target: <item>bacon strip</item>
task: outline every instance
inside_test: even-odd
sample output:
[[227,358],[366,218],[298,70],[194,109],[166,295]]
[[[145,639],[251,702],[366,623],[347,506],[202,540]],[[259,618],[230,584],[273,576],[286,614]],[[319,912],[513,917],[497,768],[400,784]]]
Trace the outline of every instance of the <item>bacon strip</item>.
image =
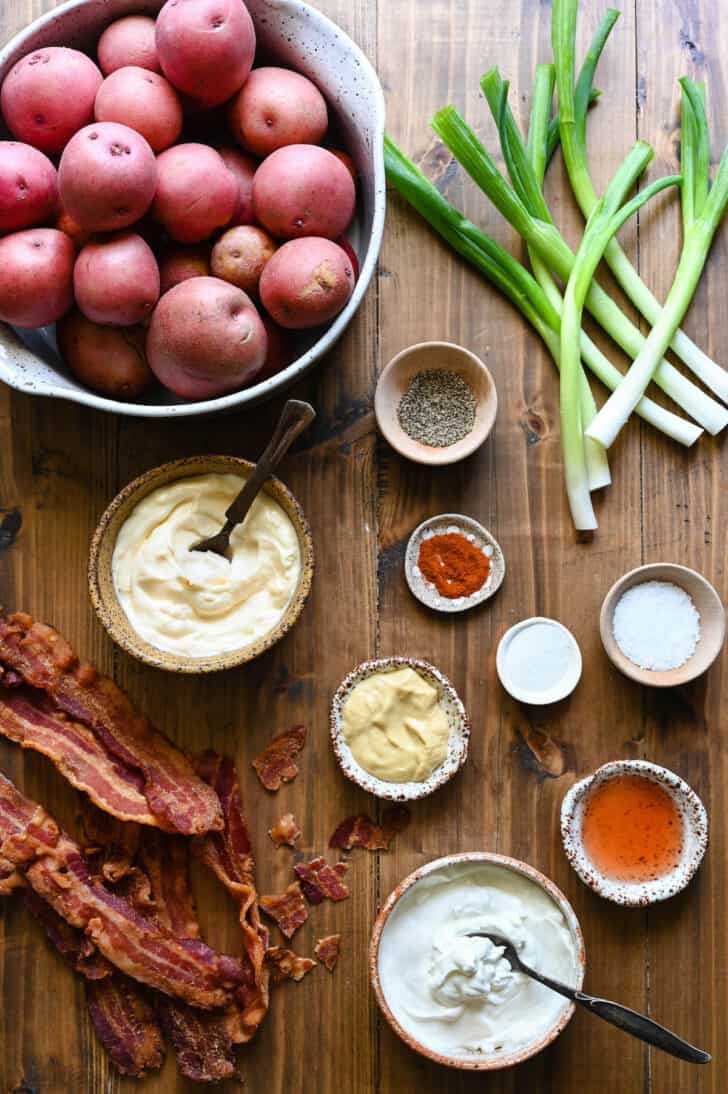
[[308,919],[308,912],[304,900],[301,884],[297,881],[287,887],[283,894],[261,896],[259,902],[261,910],[275,922],[286,938],[290,939],[296,931]]
[[78,973],[88,980],[96,980],[108,977],[114,972],[114,968],[98,951],[92,942],[79,930],[71,926],[36,893],[28,887],[24,895],[25,906],[42,927],[48,940],[60,955]]
[[82,818],[82,824],[84,835],[90,846],[83,848],[86,859],[103,852],[99,866],[101,877],[112,885],[116,885],[133,870],[132,864],[139,848],[141,830],[139,825],[126,823],[92,806],[85,809]]
[[269,948],[266,952],[266,960],[271,967],[274,981],[279,982],[287,978],[299,983],[307,973],[316,966],[316,962],[309,958],[299,956],[292,950],[277,946]]
[[321,939],[316,943],[314,951],[317,958],[319,959],[329,972],[333,972],[340,956],[341,942],[341,934],[334,934]]
[[94,803],[122,820],[137,821],[142,824],[156,825],[161,822],[151,813],[143,791],[144,777],[120,764],[104,747],[90,729],[51,709],[42,709],[47,703],[42,693],[25,687],[0,688],[0,734],[25,748],[36,751],[51,759],[61,774],[77,789],[87,794]]
[[280,817],[274,826],[269,831],[269,836],[277,848],[286,845],[294,848],[301,835],[301,831],[296,823],[292,813],[287,813]]
[[326,899],[336,902],[346,899],[349,895],[349,889],[343,882],[343,877],[348,869],[348,863],[338,862],[332,867],[320,856],[308,862],[295,865],[294,870],[300,882],[304,894],[309,903],[317,905]]
[[329,847],[344,850],[361,847],[371,851],[388,850],[393,838],[409,825],[411,818],[409,810],[404,805],[395,805],[384,811],[381,826],[364,814],[351,816],[342,821],[330,838]]
[[11,895],[15,891],[20,888],[25,888],[26,884],[23,875],[12,863],[7,860],[0,858],[0,897]]
[[302,725],[298,725],[275,736],[272,740],[252,763],[264,788],[270,791],[277,791],[283,782],[290,782],[295,778],[299,770],[293,758],[304,746],[306,739],[306,728]]
[[141,1078],[150,1071],[159,1069],[164,1059],[164,1048],[160,1029],[157,1023],[152,1006],[137,984],[123,975],[118,973],[107,979],[86,982],[86,999],[88,1011],[97,1036],[107,1051],[114,1066],[122,1074]]
[[16,613],[5,619],[0,619],[0,665],[21,676],[26,683],[45,692],[55,709],[90,728],[108,753],[127,768],[143,776],[143,792],[150,811],[164,825],[186,835],[199,834],[222,827],[219,804],[211,790],[195,773],[187,757],[164,736],[151,728],[147,720],[133,708],[128,699],[110,679],[100,676],[92,665],[80,662],[69,645],[57,631],[23,613]]

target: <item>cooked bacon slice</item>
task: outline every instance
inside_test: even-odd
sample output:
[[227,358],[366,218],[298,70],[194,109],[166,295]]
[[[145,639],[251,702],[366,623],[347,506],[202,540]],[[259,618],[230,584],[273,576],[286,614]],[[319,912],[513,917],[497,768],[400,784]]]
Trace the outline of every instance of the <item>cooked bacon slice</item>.
[[304,894],[309,903],[316,905],[320,904],[325,899],[337,902],[346,899],[349,895],[349,889],[343,882],[343,877],[348,869],[348,863],[338,862],[332,867],[320,856],[308,862],[295,865],[294,871],[299,879]]
[[244,979],[237,991],[237,1022],[232,1034],[236,1043],[243,1043],[251,1039],[266,1015],[268,1007],[268,970],[264,961],[268,938],[268,931],[261,925],[255,881],[255,865],[247,824],[244,816],[237,772],[232,758],[208,751],[196,758],[195,765],[199,775],[213,788],[219,800],[224,820],[222,832],[211,833],[195,842],[195,848],[201,859],[217,876],[239,906],[239,916],[246,958]]
[[283,782],[290,782],[295,778],[299,770],[293,759],[303,748],[306,740],[306,728],[302,725],[298,725],[277,735],[252,763],[262,785],[269,791],[277,791]]
[[284,894],[261,896],[259,902],[261,910],[275,922],[285,937],[290,939],[298,928],[307,920],[308,914],[300,882],[296,881],[287,887]]
[[155,826],[161,822],[151,812],[143,791],[144,779],[141,774],[126,767],[112,756],[89,728],[53,709],[42,692],[24,686],[11,689],[0,687],[0,734],[27,749],[32,749],[50,758],[59,771],[74,787],[83,792],[100,808],[111,812],[118,818]]
[[164,1059],[164,1048],[160,1029],[151,1004],[137,983],[118,973],[107,979],[86,982],[86,999],[88,1011],[97,1036],[107,1051],[114,1066],[122,1074],[141,1078],[149,1071],[159,1069]]
[[57,631],[23,613],[16,613],[0,621],[0,665],[20,675],[27,684],[45,692],[55,708],[91,729],[108,753],[128,769],[144,776],[143,792],[150,811],[162,824],[186,835],[199,834],[222,827],[219,804],[211,790],[195,773],[187,757],[164,736],[151,728],[147,720],[133,708],[128,699],[110,679],[100,676],[92,665],[80,662],[70,646]]
[[26,886],[25,880],[22,874],[15,866],[15,865],[7,860],[0,858],[0,897],[8,896],[18,889]]
[[76,972],[90,980],[104,979],[115,972],[114,968],[98,951],[92,942],[78,929],[71,926],[45,901],[31,889],[27,887],[24,897],[26,907],[42,927],[48,940],[60,955]]
[[269,835],[277,848],[287,845],[293,848],[301,836],[301,831],[296,823],[292,813],[287,813],[279,818],[274,827],[269,830]]
[[139,825],[126,823],[94,807],[85,807],[82,817],[82,825],[85,838],[89,845],[84,848],[84,855],[88,859],[95,854],[102,859],[99,864],[101,877],[112,885],[116,885],[133,870],[133,863],[139,847],[141,830]]
[[316,966],[316,962],[309,958],[301,957],[291,950],[283,947],[276,946],[269,948],[266,952],[266,961],[271,966],[274,981],[289,979],[298,982],[312,969]]
[[393,838],[407,827],[411,818],[409,810],[404,805],[396,805],[384,811],[381,826],[366,815],[362,814],[348,817],[337,827],[330,839],[329,847],[348,851],[358,846],[371,851],[380,850],[388,850]]
[[0,857],[6,865],[21,866],[32,861],[39,855],[51,851],[57,844],[60,833],[57,825],[41,806],[21,795],[10,780],[0,773]]
[[341,934],[334,934],[321,939],[316,943],[314,952],[316,956],[327,969],[328,971],[333,972],[340,956],[341,942]]

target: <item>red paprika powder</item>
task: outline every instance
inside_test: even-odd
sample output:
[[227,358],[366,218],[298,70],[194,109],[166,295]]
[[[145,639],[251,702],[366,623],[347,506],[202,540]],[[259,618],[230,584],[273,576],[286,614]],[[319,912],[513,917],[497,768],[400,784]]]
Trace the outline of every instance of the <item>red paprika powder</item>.
[[433,584],[441,596],[449,598],[467,597],[482,587],[490,574],[490,561],[482,550],[460,533],[446,533],[433,536],[422,541],[420,546],[417,565],[425,579]]

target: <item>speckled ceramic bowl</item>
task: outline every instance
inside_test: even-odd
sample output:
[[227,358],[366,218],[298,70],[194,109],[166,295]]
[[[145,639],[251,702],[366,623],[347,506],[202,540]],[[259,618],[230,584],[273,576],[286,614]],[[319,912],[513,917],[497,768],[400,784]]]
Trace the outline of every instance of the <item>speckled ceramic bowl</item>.
[[383,991],[379,973],[379,954],[380,942],[390,915],[404,894],[424,876],[457,862],[480,862],[492,864],[521,875],[542,888],[559,908],[573,937],[578,963],[575,987],[579,990],[583,985],[586,963],[584,943],[579,923],[573,909],[564,895],[551,880],[527,863],[495,853],[475,851],[449,855],[428,863],[408,875],[393,891],[379,912],[373,930],[369,951],[369,965],[370,979],[380,1008],[394,1032],[412,1049],[432,1061],[453,1068],[469,1071],[492,1071],[507,1068],[521,1063],[543,1050],[564,1030],[574,1012],[574,1005],[566,1001],[555,1023],[544,1036],[516,1052],[506,1055],[475,1055],[471,1058],[444,1056],[432,1050],[405,1031],[394,1017]]
[[[708,843],[708,817],[702,801],[686,782],[669,770],[646,761],[625,760],[611,762],[602,766],[592,775],[575,784],[567,793],[561,807],[561,834],[567,858],[583,882],[601,896],[618,904],[641,907],[670,898],[687,886],[702,862]],[[585,805],[591,792],[611,779],[622,775],[637,775],[647,778],[661,786],[675,802],[683,823],[684,839],[680,861],[673,870],[659,878],[643,883],[616,881],[606,877],[595,867],[584,850],[581,831]]]
[[[383,93],[375,71],[361,50],[336,24],[303,0],[245,0],[255,26],[260,53],[309,77],[318,85],[330,104],[336,137],[354,160],[359,180],[357,214],[346,234],[359,259],[360,275],[352,296],[342,312],[327,326],[295,335],[296,358],[276,375],[244,389],[208,401],[182,402],[159,387],[144,402],[123,402],[97,394],[76,381],[59,357],[53,327],[23,332],[0,323],[0,381],[27,393],[70,400],[119,414],[151,418],[176,418],[215,413],[272,397],[312,368],[342,335],[360,305],[376,267],[384,225],[386,197],[383,157],[385,110]],[[115,19],[134,13],[156,15],[165,0],[68,0],[39,17],[0,49],[0,83],[16,60],[35,49],[56,44],[91,50],[103,29]],[[0,122],[0,138],[5,136]]]
[[[460,613],[491,598],[500,587],[505,575],[505,560],[499,544],[487,529],[472,518],[461,514],[445,513],[422,522],[412,533],[407,545],[404,564],[406,581],[413,595],[429,608],[446,613]],[[487,579],[482,586],[469,596],[455,598],[443,597],[432,584],[425,579],[417,565],[420,549],[424,538],[454,532],[463,535],[487,555],[490,563],[490,571]]]
[[310,591],[314,566],[313,544],[310,529],[300,505],[285,485],[275,478],[270,478],[262,489],[279,504],[292,522],[298,535],[301,554],[301,572],[296,590],[283,616],[274,628],[255,642],[244,647],[206,658],[185,658],[159,649],[142,639],[133,628],[117,599],[112,573],[112,557],[119,530],[136,505],[157,487],[181,478],[211,473],[249,474],[255,465],[245,459],[222,455],[202,455],[170,462],[148,471],[131,482],[115,497],[102,516],[91,542],[88,577],[91,600],[99,619],[113,640],[127,652],[152,667],[179,673],[202,674],[234,668],[253,660],[284,637],[298,620]]
[[[334,695],[330,717],[330,730],[334,751],[343,773],[366,791],[384,799],[401,802],[415,800],[428,796],[454,776],[467,759],[469,745],[470,727],[465,709],[452,684],[438,669],[424,661],[403,657],[389,657],[363,662],[346,677]],[[342,733],[342,713],[345,702],[353,688],[364,679],[378,672],[394,670],[408,666],[418,672],[438,689],[440,703],[447,715],[449,723],[449,738],[447,758],[424,782],[390,783],[382,780],[363,769],[356,761]]]

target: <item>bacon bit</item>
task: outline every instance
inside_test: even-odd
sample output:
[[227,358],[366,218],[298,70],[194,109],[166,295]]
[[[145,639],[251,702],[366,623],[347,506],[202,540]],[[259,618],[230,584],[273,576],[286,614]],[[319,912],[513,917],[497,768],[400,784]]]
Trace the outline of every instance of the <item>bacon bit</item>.
[[[15,613],[6,619],[0,618],[0,666],[21,676],[26,684],[45,693],[55,715],[61,713],[90,730],[109,758],[141,782],[139,788],[157,825],[188,835],[198,834],[223,827],[219,804],[210,788],[196,776],[187,757],[165,737],[153,729],[111,679],[100,676],[94,666],[80,662],[64,638],[55,630],[24,613]],[[56,763],[64,763],[67,747],[56,740],[48,753]],[[102,801],[100,794],[97,803],[114,814],[115,808],[112,799]],[[87,759],[85,778],[89,778],[90,763]],[[143,820],[141,815],[129,819]]]
[[286,938],[290,939],[298,928],[307,920],[308,914],[300,883],[296,881],[289,885],[283,894],[275,895],[261,896],[259,902],[260,909],[275,922]]
[[273,981],[278,982],[289,979],[299,983],[307,973],[316,966],[316,962],[309,958],[301,957],[291,950],[277,946],[269,948],[266,952],[266,959],[272,970]]
[[329,972],[333,972],[340,956],[341,942],[341,934],[334,934],[321,939],[316,943],[315,950],[315,955],[327,969]]
[[110,978],[98,981],[86,981],[86,999],[88,1011],[97,1036],[108,1053],[114,1066],[121,1074],[142,1078],[148,1071],[159,1069],[165,1057],[161,1033],[151,1006],[137,984],[118,973]]
[[302,725],[298,725],[277,735],[252,763],[264,788],[270,791],[277,791],[283,782],[290,782],[295,778],[299,770],[292,758],[303,749],[306,739],[306,728]]
[[393,838],[409,825],[411,818],[409,810],[404,805],[396,805],[386,810],[383,816],[381,826],[366,815],[362,814],[348,817],[337,828],[329,840],[329,847],[342,850],[350,850],[356,847],[361,847],[371,851],[388,850]]
[[26,886],[25,880],[21,872],[9,861],[0,858],[0,897],[8,896],[18,889]]
[[348,868],[348,862],[338,862],[332,867],[320,856],[307,863],[300,863],[294,866],[294,871],[299,879],[304,893],[309,903],[317,905],[327,898],[335,902],[341,901],[349,897],[349,890],[342,880]]
[[294,848],[296,843],[301,837],[301,831],[295,821],[292,813],[287,813],[280,817],[272,829],[269,830],[269,836],[278,849],[283,845],[287,845]]

